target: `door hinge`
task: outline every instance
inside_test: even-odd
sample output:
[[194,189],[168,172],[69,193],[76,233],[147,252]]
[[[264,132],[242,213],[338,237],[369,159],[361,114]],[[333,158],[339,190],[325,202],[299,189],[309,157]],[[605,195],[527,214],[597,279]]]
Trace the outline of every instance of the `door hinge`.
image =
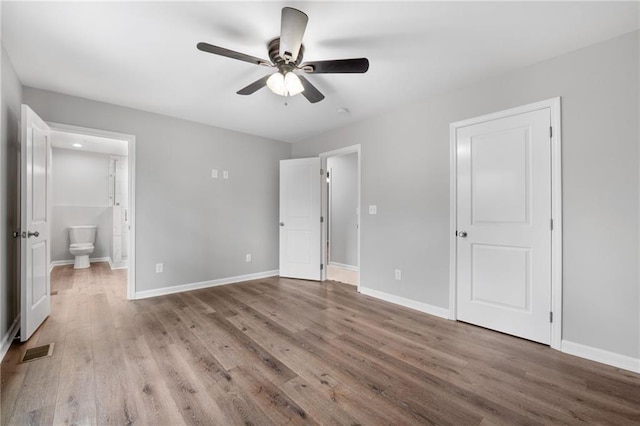
[[553,323],[553,312],[550,312],[550,317],[549,315],[550,323]]
[[330,178],[330,172],[327,171],[326,176],[328,178]]
[[320,218],[320,222],[323,223],[324,222],[324,218],[322,215]]
[[553,219],[550,219],[550,228],[552,232],[554,228],[554,226]]
[[550,125],[549,130],[549,135],[551,139],[553,136],[553,129]]
[[320,270],[323,270],[324,268],[324,266],[321,262],[320,266]]

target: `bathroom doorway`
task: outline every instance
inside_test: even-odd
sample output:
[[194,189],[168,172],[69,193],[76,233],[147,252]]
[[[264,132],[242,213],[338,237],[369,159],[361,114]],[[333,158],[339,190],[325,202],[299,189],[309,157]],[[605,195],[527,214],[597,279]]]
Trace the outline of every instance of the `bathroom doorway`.
[[323,187],[322,196],[322,210],[324,219],[323,238],[323,262],[326,266],[323,278],[358,286],[360,281],[360,145],[321,154],[322,164],[326,179],[326,183]]
[[83,266],[82,256],[86,254],[71,243],[89,243],[83,240],[79,241],[78,236],[91,236],[94,232],[93,250],[87,255],[89,263],[105,262],[109,270],[126,269],[126,294],[128,299],[135,298],[135,231],[134,198],[135,180],[135,136],[56,123],[48,123],[51,128],[51,219],[51,269],[60,265]]

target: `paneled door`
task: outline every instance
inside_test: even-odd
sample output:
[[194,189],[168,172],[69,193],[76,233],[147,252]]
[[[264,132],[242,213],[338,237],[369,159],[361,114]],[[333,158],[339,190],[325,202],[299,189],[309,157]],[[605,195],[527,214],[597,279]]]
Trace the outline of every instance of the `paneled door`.
[[457,181],[457,319],[545,344],[550,344],[551,278],[551,111],[547,108],[458,128],[456,133]]
[[280,160],[280,207],[279,240],[280,244],[279,263],[279,276],[286,277],[313,280],[321,280],[321,208],[320,204],[321,178],[321,168],[320,157],[288,160]]
[[49,315],[51,311],[49,266],[50,262],[50,230],[49,204],[51,161],[50,131],[48,125],[33,111],[26,105],[22,105],[21,114],[21,229],[22,233],[21,256],[21,324],[20,336],[22,342],[27,340]]

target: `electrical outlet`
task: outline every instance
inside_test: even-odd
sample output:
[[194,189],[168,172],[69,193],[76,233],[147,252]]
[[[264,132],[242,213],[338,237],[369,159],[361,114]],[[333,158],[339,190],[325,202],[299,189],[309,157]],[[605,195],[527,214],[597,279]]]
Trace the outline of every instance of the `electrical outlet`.
[[228,179],[229,177],[229,172],[227,171],[223,171],[223,177],[224,179]]
[[371,215],[376,215],[377,213],[377,206],[375,205],[369,205],[369,209],[368,207],[369,213]]
[[251,254],[246,254],[245,259],[246,262],[251,262],[252,259]]
[[212,169],[211,173],[211,177],[214,178],[218,178],[218,170],[214,169]]
[[157,263],[155,266],[155,272],[158,273],[162,273],[163,271],[163,263]]
[[395,271],[395,279],[397,280],[401,280],[401,270],[397,269]]

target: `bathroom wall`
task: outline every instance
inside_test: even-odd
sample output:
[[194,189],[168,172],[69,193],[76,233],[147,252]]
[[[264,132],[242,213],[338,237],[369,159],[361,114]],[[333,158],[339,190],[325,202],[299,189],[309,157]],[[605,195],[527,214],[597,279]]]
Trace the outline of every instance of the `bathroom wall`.
[[357,267],[357,215],[358,201],[357,152],[344,155],[327,158],[327,168],[330,172],[331,199],[330,204],[331,210],[329,215],[330,231],[330,263],[336,263],[353,267]]
[[70,261],[74,259],[69,250],[69,244],[68,227],[74,225],[98,225],[94,252],[89,257],[94,258],[110,257],[110,242],[112,238],[112,226],[109,197],[109,155],[77,150],[53,148],[52,153],[52,196],[51,261]]

